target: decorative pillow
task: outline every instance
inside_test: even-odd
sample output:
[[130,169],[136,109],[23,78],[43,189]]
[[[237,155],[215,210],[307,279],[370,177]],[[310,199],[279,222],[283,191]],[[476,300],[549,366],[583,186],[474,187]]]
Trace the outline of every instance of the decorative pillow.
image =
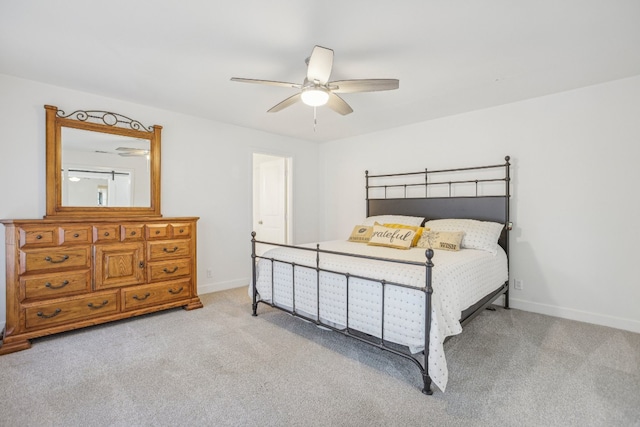
[[459,251],[464,234],[464,232],[427,231],[422,233],[422,234],[416,246],[421,248],[446,250],[455,251]]
[[352,242],[367,243],[370,239],[373,231],[373,227],[369,226],[358,225],[354,227],[354,228],[348,240]]
[[424,227],[428,227],[433,231],[445,231],[449,232],[456,231],[464,231],[464,236],[461,243],[462,248],[478,249],[487,251],[495,255],[498,247],[498,240],[505,225],[495,222],[481,221],[469,219],[440,219],[438,220],[431,220],[426,222]]
[[377,216],[371,216],[365,219],[361,224],[363,225],[373,226],[377,222],[381,224],[388,223],[392,223],[408,225],[415,226],[421,226],[424,221],[424,217],[420,217],[397,215],[379,215]]
[[[384,223],[383,226],[390,228],[401,228],[410,229],[416,232],[416,234],[413,240],[411,245],[412,247],[416,246],[417,243],[424,230],[425,230],[424,227],[419,227],[402,224],[386,223]],[[376,222],[375,224],[379,225],[381,225]]]
[[391,228],[378,225],[374,225],[372,235],[368,243],[369,245],[384,246],[401,249],[409,249],[416,234],[413,230],[401,228]]

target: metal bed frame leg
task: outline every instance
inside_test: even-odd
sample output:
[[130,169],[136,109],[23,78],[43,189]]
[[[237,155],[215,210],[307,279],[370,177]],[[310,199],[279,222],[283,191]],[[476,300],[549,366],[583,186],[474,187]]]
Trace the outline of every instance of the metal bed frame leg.
[[426,257],[425,268],[425,333],[424,364],[424,368],[422,371],[424,386],[422,393],[428,395],[432,395],[431,384],[432,381],[429,375],[429,356],[430,340],[431,318],[432,303],[431,298],[433,292],[432,283],[432,269],[434,266],[432,259],[434,255],[434,251],[428,248],[425,252]]
[[252,262],[252,285],[253,289],[252,294],[252,316],[257,317],[257,285],[256,281],[257,277],[256,266],[256,232],[252,231],[251,235],[252,237],[251,241],[252,245],[252,256],[251,254]]
[[431,390],[431,383],[432,381],[426,370],[422,373],[424,385],[424,388],[422,389],[422,393],[426,395],[431,395],[433,394],[433,390]]

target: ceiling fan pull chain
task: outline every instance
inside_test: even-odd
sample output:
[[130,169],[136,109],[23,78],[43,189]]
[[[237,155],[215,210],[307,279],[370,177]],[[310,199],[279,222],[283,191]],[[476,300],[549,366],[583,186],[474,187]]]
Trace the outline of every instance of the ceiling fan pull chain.
[[314,133],[316,132],[317,118],[317,107],[314,106],[313,108],[314,112],[314,128],[313,126]]

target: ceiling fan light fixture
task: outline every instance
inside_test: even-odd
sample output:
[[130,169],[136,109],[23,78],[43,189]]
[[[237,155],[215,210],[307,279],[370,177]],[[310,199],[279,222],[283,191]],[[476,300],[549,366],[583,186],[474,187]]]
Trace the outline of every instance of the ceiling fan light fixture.
[[304,103],[309,106],[315,107],[324,105],[328,102],[329,94],[327,90],[323,88],[319,87],[312,87],[305,90],[301,93],[301,98]]

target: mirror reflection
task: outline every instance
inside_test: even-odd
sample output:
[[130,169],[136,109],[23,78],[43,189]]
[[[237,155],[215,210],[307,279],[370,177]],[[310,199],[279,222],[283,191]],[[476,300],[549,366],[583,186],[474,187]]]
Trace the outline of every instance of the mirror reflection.
[[61,127],[62,206],[91,207],[151,207],[150,150],[150,140],[73,128]]

